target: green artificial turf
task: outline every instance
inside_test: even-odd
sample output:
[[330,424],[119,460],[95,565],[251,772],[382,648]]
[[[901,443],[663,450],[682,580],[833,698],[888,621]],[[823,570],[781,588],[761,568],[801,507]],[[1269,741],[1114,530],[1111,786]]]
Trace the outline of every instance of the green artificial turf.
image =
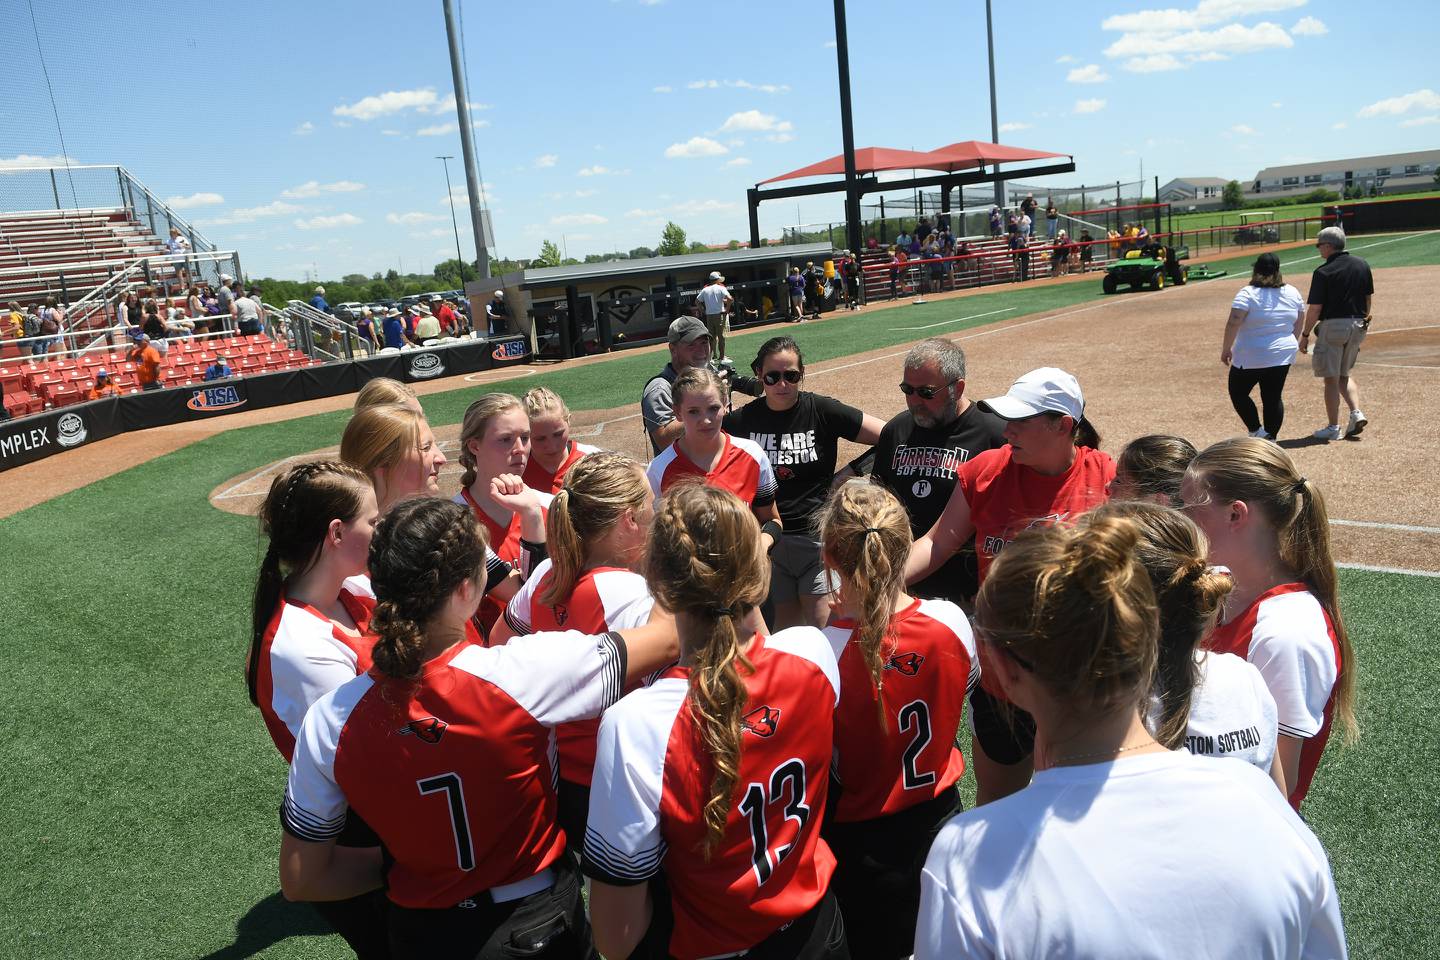
[[[343,943],[325,934],[308,908],[287,904],[276,895],[277,809],[286,772],[244,690],[241,667],[247,642],[248,602],[261,547],[254,521],[212,509],[206,495],[218,484],[258,465],[335,443],[347,414],[343,411],[224,432],[0,521],[0,540],[12,565],[0,594],[8,630],[8,676],[0,697],[9,732],[0,744],[5,831],[0,839],[0,955],[37,958],[344,957]],[[1360,661],[1362,740],[1356,749],[1328,751],[1304,811],[1331,854],[1355,957],[1440,956],[1440,937],[1433,924],[1440,887],[1440,785],[1433,759],[1440,732],[1430,700],[1440,685],[1434,646],[1440,635],[1440,580],[1346,571],[1342,579],[1347,614]],[[1095,283],[1003,289],[970,298],[859,314],[784,330],[801,335],[808,357],[818,361],[906,342],[929,333],[894,329],[941,322],[936,334],[1103,299]],[[636,401],[640,384],[661,362],[654,353],[550,372],[515,384],[554,386],[577,409],[607,408]],[[1362,249],[1370,238],[1357,238],[1353,248],[1377,266],[1440,262],[1440,237],[1430,236]],[[455,422],[477,390],[473,387],[425,397],[433,422]],[[738,357],[780,328],[737,336]],[[1003,309],[1008,312],[952,324],[947,321]],[[1250,262],[1243,257],[1224,264],[1234,273]]]

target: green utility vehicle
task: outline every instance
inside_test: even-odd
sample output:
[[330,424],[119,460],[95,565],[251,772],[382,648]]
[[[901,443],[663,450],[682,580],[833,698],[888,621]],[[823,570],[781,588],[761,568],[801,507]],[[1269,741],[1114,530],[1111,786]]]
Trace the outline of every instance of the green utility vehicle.
[[1157,242],[1149,242],[1139,249],[1129,251],[1120,259],[1108,265],[1103,280],[1103,289],[1106,294],[1114,294],[1121,284],[1128,284],[1134,289],[1141,289],[1147,286],[1152,289],[1161,289],[1168,283],[1183,285],[1188,281],[1189,268],[1178,262],[1189,258],[1188,247],[1173,248]]

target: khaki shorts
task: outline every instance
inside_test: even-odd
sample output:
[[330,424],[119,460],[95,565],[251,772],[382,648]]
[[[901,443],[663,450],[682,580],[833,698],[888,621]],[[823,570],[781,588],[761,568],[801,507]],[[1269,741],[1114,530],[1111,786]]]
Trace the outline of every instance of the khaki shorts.
[[1356,361],[1368,329],[1362,320],[1350,318],[1339,318],[1324,320],[1316,327],[1311,359],[1314,376],[1322,378],[1348,377]]

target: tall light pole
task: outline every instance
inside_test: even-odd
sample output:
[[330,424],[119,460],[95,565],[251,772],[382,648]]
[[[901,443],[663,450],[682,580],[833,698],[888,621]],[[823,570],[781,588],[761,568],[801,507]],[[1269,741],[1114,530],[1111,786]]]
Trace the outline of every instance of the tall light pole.
[[859,195],[856,183],[856,169],[848,57],[848,43],[844,0],[834,0],[835,33],[836,41],[845,176],[844,183],[845,187],[846,247],[853,251],[862,250]]
[[465,282],[464,260],[458,230],[458,221],[456,216],[450,179],[448,173],[448,160],[455,157],[447,155],[435,157],[442,160],[444,168],[447,187],[447,197],[449,202],[457,250],[457,258],[459,266],[462,294]]
[[470,120],[468,99],[459,47],[459,38],[452,0],[442,0],[447,32],[454,90],[473,232],[477,251],[477,260],[481,279],[490,278],[489,255],[485,244],[480,203],[481,195]]
[[[991,0],[986,0],[985,6],[989,70],[990,102],[992,134],[992,143],[998,144],[998,115],[996,95],[995,66]],[[994,183],[994,203],[1002,209],[1005,205],[1003,182],[998,180]],[[998,172],[998,165],[992,165],[992,172]]]

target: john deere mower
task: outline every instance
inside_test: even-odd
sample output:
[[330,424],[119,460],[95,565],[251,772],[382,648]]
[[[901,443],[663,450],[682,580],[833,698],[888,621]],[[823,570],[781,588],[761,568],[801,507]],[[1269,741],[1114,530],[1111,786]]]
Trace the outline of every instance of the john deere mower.
[[1169,283],[1184,285],[1189,277],[1189,268],[1178,262],[1189,258],[1188,246],[1173,248],[1157,242],[1151,242],[1138,249],[1128,251],[1123,258],[1108,265],[1103,280],[1103,289],[1106,294],[1114,294],[1120,285],[1127,284],[1134,289],[1161,289]]

